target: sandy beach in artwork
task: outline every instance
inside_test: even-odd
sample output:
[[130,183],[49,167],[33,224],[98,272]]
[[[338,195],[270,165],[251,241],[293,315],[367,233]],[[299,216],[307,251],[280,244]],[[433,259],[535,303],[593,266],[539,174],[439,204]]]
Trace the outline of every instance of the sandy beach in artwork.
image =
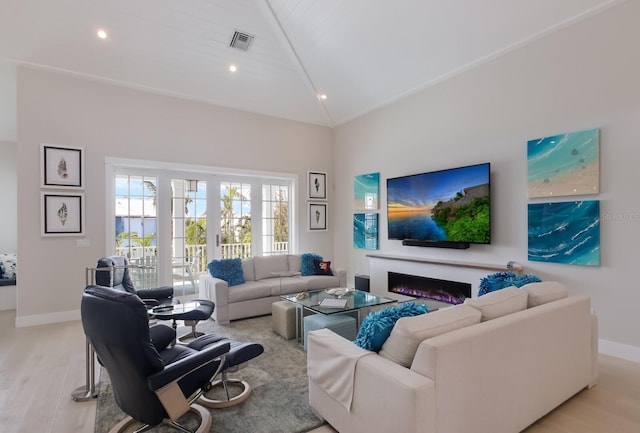
[[565,173],[550,177],[546,179],[533,181],[528,183],[528,198],[594,194],[599,193],[599,164],[596,160],[596,162],[587,166]]

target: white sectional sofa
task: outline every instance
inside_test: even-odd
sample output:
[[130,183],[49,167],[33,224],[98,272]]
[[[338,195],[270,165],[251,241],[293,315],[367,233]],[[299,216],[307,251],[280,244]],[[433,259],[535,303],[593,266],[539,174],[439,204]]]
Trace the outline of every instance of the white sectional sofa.
[[341,433],[401,432],[406,433],[518,433],[584,388],[595,385],[597,374],[597,318],[592,312],[589,298],[581,296],[567,297],[567,289],[555,282],[531,283],[520,289],[512,287],[491,293],[463,304],[414,317],[399,319],[379,354],[364,350],[327,329],[310,332],[308,340],[309,401],[314,411]]
[[199,279],[199,298],[212,300],[215,304],[213,318],[220,324],[225,324],[232,320],[263,315],[271,314],[272,303],[280,300],[280,295],[289,294],[338,287],[346,287],[346,270],[331,268],[333,275],[301,275],[301,255],[275,255],[273,256],[257,256],[242,260],[242,272],[244,276],[245,283],[229,287],[226,281],[219,278],[215,278],[208,274],[201,275]]

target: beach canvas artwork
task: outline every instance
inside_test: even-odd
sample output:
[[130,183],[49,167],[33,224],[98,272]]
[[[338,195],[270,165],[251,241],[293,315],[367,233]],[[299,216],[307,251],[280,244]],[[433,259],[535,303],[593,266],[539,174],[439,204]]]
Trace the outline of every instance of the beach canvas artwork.
[[355,248],[364,249],[369,249],[378,250],[378,213],[354,213],[353,232],[353,244]]
[[373,210],[378,209],[379,195],[379,173],[371,173],[369,174],[358,175],[354,177],[354,192],[355,202],[354,209]]
[[582,201],[528,204],[528,257],[529,261],[549,262],[578,265],[593,266],[600,266],[600,203],[597,199],[596,200]]
[[528,141],[527,150],[528,174],[528,198],[542,197],[599,194],[599,128],[581,131],[562,134]]

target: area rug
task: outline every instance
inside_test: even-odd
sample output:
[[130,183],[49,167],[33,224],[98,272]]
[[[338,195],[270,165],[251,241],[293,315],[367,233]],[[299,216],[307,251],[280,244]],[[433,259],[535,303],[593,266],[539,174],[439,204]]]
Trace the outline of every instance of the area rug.
[[[212,432],[246,433],[292,433],[307,432],[320,426],[324,423],[313,414],[308,402],[308,381],[306,373],[306,355],[301,345],[294,340],[285,340],[271,329],[271,316],[265,316],[256,318],[235,321],[228,325],[221,326],[210,320],[198,324],[197,329],[204,332],[221,334],[238,340],[260,342],[266,351],[260,356],[249,362],[248,367],[228,376],[241,378],[251,383],[253,391],[248,400],[238,405],[222,409],[210,409],[212,414]],[[115,404],[107,371],[101,368],[95,427],[95,433],[106,433],[118,422],[126,416]],[[189,428],[197,425],[197,418],[188,414],[179,421]],[[175,432],[175,430],[160,425],[151,431],[158,432]],[[178,335],[186,334],[189,329],[179,326]]]

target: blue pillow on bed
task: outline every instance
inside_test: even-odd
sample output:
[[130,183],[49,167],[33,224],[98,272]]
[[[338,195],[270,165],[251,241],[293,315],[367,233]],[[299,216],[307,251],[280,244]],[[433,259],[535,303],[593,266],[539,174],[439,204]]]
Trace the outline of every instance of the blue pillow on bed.
[[240,258],[235,258],[231,259],[213,260],[208,264],[209,271],[212,276],[226,281],[229,287],[245,283],[245,281],[242,269],[242,263]]
[[427,306],[422,304],[416,304],[412,302],[407,302],[398,306],[390,308],[386,308],[370,314],[363,320],[354,343],[364,349],[379,352],[385,342],[388,338],[395,324],[400,318],[420,315],[428,312]]

